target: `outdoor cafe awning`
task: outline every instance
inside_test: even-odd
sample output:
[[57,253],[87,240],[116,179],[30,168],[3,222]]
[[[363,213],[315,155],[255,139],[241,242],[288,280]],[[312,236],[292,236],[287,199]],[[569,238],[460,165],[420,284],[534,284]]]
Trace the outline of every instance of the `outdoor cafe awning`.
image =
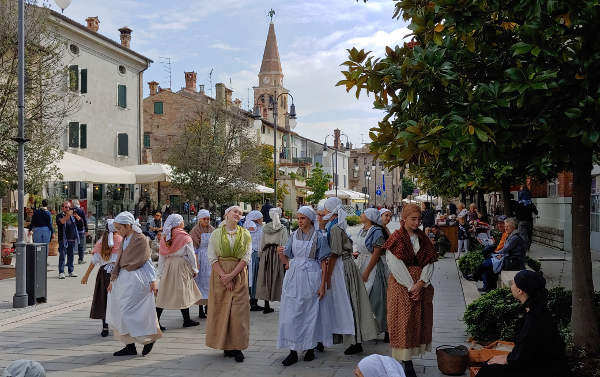
[[57,166],[62,178],[56,177],[56,180],[60,180],[66,182],[82,182],[112,184],[136,184],[136,179],[135,174],[123,169],[116,167],[91,159],[68,152],[64,152],[63,159],[57,162]]
[[274,193],[274,189],[262,185],[256,184],[253,187],[255,191],[254,192],[266,194],[270,194]]
[[124,166],[123,169],[135,174],[136,179],[136,183],[141,184],[146,184],[158,182],[170,182],[171,178],[172,170],[171,166],[167,164],[155,163],[149,164]]

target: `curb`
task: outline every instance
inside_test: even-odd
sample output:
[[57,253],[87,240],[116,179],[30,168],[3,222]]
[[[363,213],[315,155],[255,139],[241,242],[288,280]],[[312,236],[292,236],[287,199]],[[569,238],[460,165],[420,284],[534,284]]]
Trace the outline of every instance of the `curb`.
[[12,318],[0,321],[0,332],[13,329],[27,324],[37,322],[55,315],[68,312],[82,308],[90,305],[92,298],[91,296],[85,298],[54,306],[38,310],[36,310],[12,317]]

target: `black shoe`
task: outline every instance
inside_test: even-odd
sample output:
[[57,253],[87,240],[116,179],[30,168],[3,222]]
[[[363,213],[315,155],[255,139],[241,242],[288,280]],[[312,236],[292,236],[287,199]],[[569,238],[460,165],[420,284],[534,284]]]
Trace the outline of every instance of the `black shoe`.
[[403,366],[405,373],[406,377],[417,377],[416,373],[413,366],[412,361],[405,361],[403,362]]
[[251,305],[251,307],[250,311],[263,311],[264,309],[264,308],[256,304],[257,305]]
[[386,331],[384,337],[384,341],[385,343],[389,343],[390,342],[389,337],[389,332]]
[[167,329],[167,328],[159,324],[159,327],[161,331],[166,331]]
[[298,362],[298,356],[296,351],[290,351],[290,353],[282,362],[283,365],[285,366],[289,366],[294,364]]
[[224,357],[234,357],[235,355],[234,351],[230,350],[224,350]]
[[347,348],[344,352],[345,355],[354,355],[352,354],[362,353],[363,351],[362,345],[359,343],[355,344],[354,344]]
[[233,352],[232,350],[233,356],[236,362],[243,362],[245,358],[245,357],[241,351],[239,350],[234,350]]
[[269,307],[265,307],[263,310],[263,314],[268,314],[274,312],[274,309],[273,309]]
[[319,352],[324,352],[324,346],[322,342],[318,342],[317,346],[314,348]]
[[107,337],[109,333],[108,327],[103,327],[103,329],[100,335],[103,337]]
[[314,350],[312,349],[305,351],[304,360],[305,362],[309,362],[314,360],[315,358]]
[[113,356],[132,356],[137,355],[137,351],[134,343],[130,343],[132,344],[127,344],[124,348],[114,353]]
[[199,322],[191,320],[187,321],[184,321],[183,326],[184,328],[198,326],[199,324]]
[[154,343],[154,342],[150,343],[149,343],[145,345],[144,345],[142,353],[143,357],[144,356],[150,353],[153,347]]
[[206,319],[206,314],[203,309],[203,306],[201,305],[199,305],[199,318],[204,319]]

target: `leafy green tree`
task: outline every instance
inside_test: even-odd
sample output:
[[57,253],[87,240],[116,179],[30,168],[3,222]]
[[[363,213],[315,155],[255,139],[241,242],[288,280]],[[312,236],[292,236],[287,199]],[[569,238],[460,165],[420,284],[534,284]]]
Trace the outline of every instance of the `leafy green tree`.
[[413,180],[407,177],[403,177],[402,180],[402,199],[406,198],[410,195],[412,195],[416,186],[413,181]]
[[[528,177],[551,177],[563,169],[573,171],[572,227],[573,231],[573,304],[572,324],[575,345],[595,353],[600,350],[600,333],[594,312],[590,247],[590,174],[593,160],[600,150],[600,53],[600,23],[600,6],[593,0],[532,2],[523,0],[472,2],[457,0],[422,1],[400,0],[396,2],[394,16],[408,21],[414,40],[402,47],[387,48],[385,57],[375,58],[368,52],[350,49],[343,80],[338,83],[359,96],[362,90],[374,94],[374,106],[387,112],[379,125],[371,130],[372,148],[388,165],[425,167],[428,178],[439,183],[432,175],[434,169],[453,164],[458,167],[455,183],[477,189],[500,187],[505,194],[511,185]],[[437,168],[434,161],[441,161]]]
[[325,198],[325,193],[328,189],[332,176],[324,172],[321,164],[317,163],[313,169],[312,169],[310,177],[306,179],[306,186],[313,192],[305,198],[309,202],[313,205],[316,206],[320,200]]

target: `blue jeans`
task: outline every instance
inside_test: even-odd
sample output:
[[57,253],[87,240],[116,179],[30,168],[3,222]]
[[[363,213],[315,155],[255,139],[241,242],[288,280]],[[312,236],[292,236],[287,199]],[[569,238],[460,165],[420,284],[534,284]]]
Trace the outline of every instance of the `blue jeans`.
[[33,242],[36,243],[43,243],[47,244],[50,242],[52,233],[48,227],[36,227],[34,228],[33,229]]
[[78,249],[78,253],[79,261],[83,261],[84,259],[84,255],[86,243],[86,240],[85,231],[81,232],[82,231],[78,232],[79,236]]
[[68,272],[72,273],[74,269],[73,265],[74,261],[74,249],[77,242],[73,241],[74,242],[68,242],[66,247],[63,242],[59,242],[59,273],[64,273],[65,261],[65,255],[66,253]]
[[497,280],[497,275],[493,271],[492,258],[486,258],[482,263],[480,268],[482,273],[483,288],[486,290],[491,290],[496,288]]

